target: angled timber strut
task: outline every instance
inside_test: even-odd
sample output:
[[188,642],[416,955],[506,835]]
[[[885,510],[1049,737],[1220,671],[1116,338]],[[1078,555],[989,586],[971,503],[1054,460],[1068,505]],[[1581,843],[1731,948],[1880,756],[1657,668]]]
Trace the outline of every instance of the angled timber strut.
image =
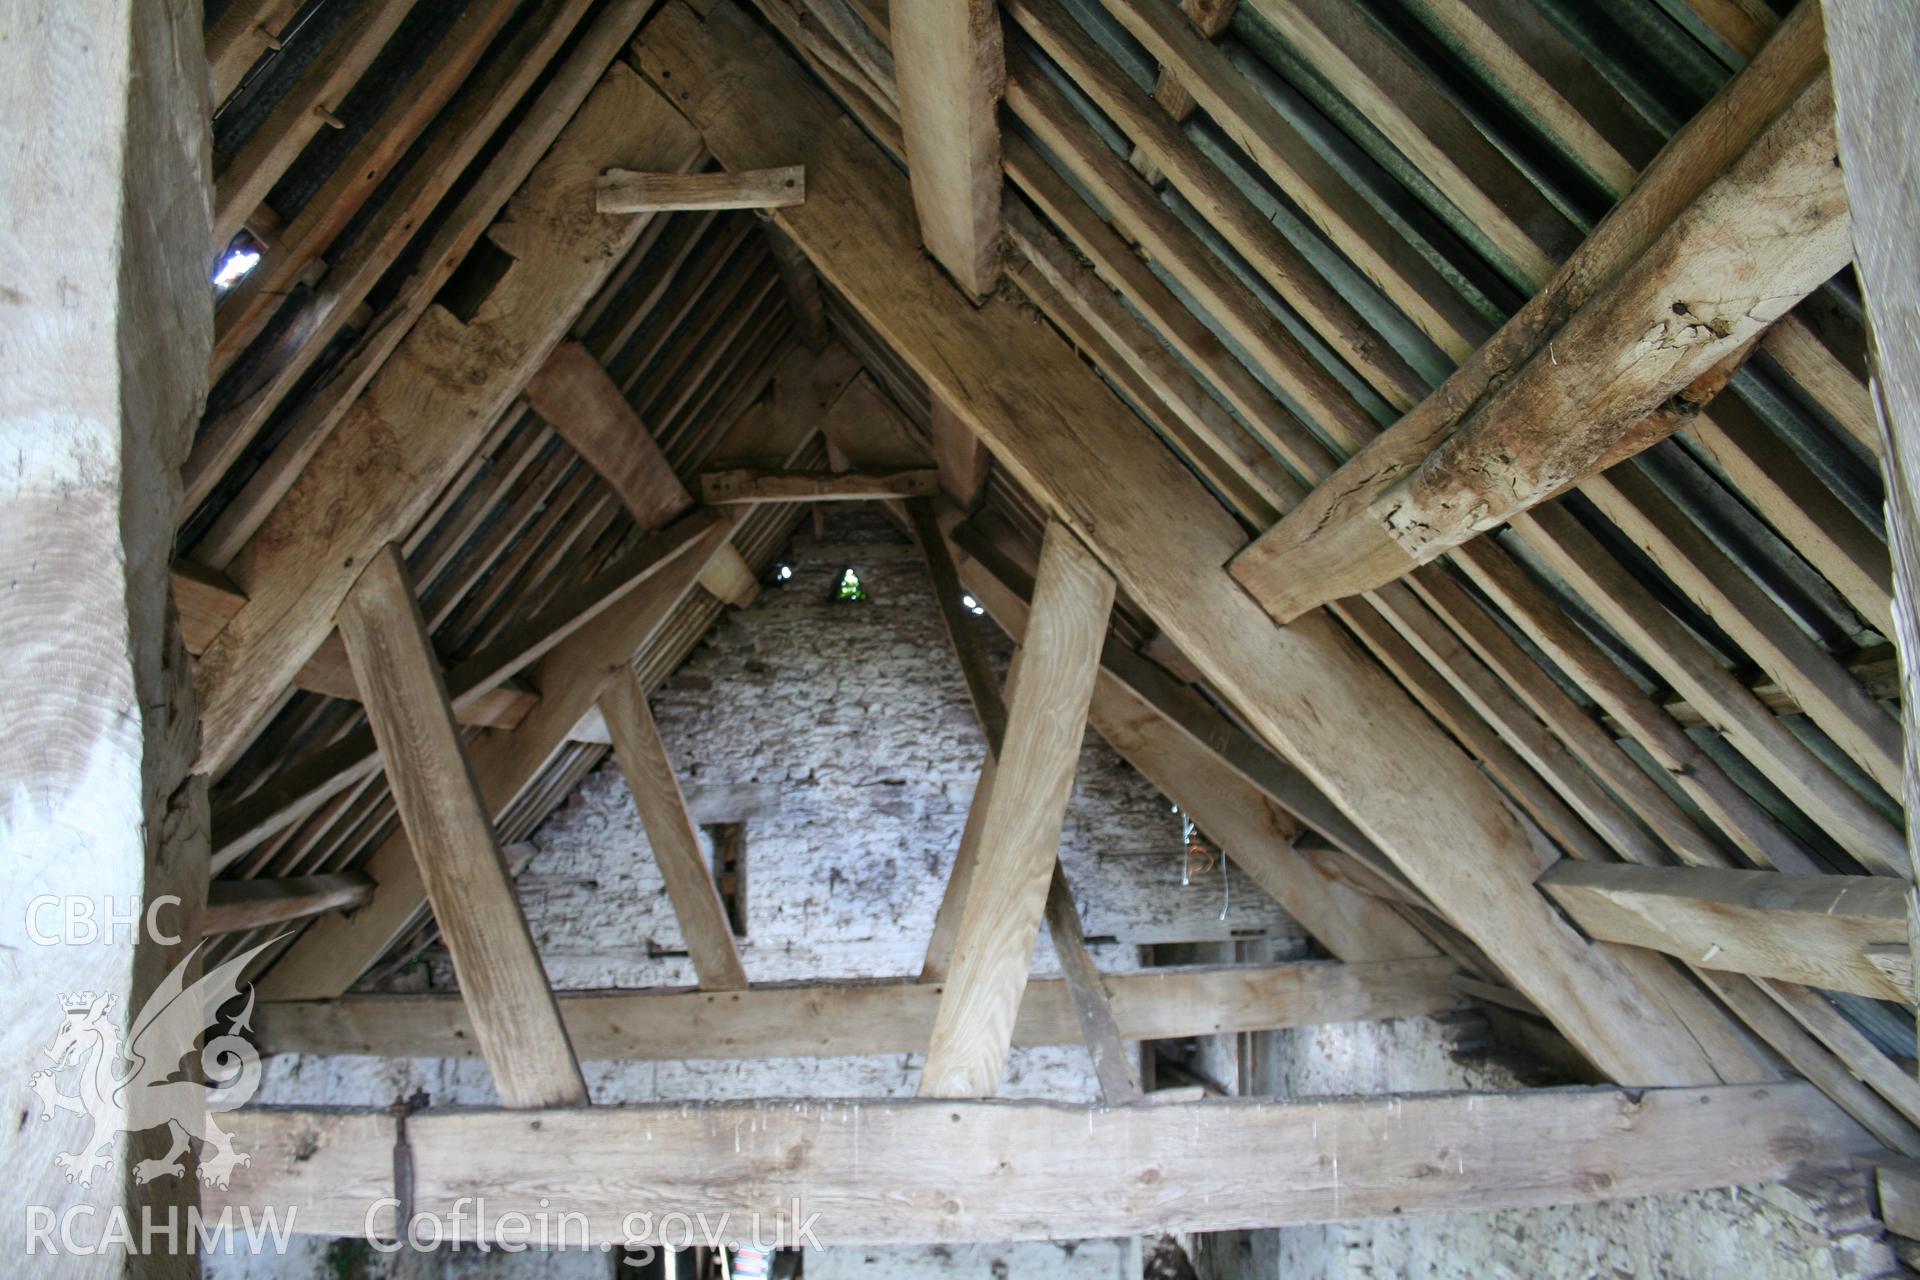
[[609,682],[597,703],[610,732],[615,755],[633,793],[702,987],[735,990],[748,984],[716,885],[709,871],[684,796],[639,682],[629,669],[621,669]]
[[[1064,526],[1052,525],[1043,543],[1031,624],[1009,675],[1004,734],[993,751],[993,780],[975,790],[979,832],[940,1009],[936,1017],[920,1090],[922,1097],[989,1097],[998,1085],[1037,932],[1056,882],[1057,851],[1114,590],[1113,578]],[[1119,1099],[1104,1069],[1100,1079],[1110,1102]],[[1095,1043],[1096,1059],[1112,1047]],[[1070,897],[1058,909],[1070,916]]]
[[[1720,1076],[1700,1036],[1682,1028],[1663,997],[1629,998],[1638,980],[1610,955],[1578,938],[1531,889],[1532,848],[1525,833],[1470,765],[1420,721],[1416,710],[1324,623],[1279,631],[1222,571],[1238,532],[1157,444],[1124,424],[1123,409],[1065,345],[1034,341],[1007,305],[961,310],[945,282],[927,271],[914,249],[912,204],[875,149],[828,121],[833,108],[783,65],[783,56],[725,9],[702,24],[683,8],[657,17],[641,47],[643,68],[706,88],[684,104],[721,162],[747,166],[772,145],[800,146],[815,180],[807,204],[776,216],[899,352],[961,414],[1003,462],[1089,537],[1119,578],[1227,697],[1295,758],[1309,763],[1331,794],[1445,914],[1458,921],[1481,918],[1473,936],[1498,965],[1505,951],[1515,977],[1587,1054],[1620,1078],[1702,1080]],[[1491,894],[1484,869],[1472,886],[1451,876],[1448,848],[1470,841],[1505,882]],[[771,132],[759,118],[776,95],[791,126]],[[1753,1067],[1732,1044],[1725,1070],[1736,1076]],[[1395,793],[1428,797],[1417,811],[1389,800]],[[844,234],[855,218],[863,229],[857,252]]]
[[512,1108],[584,1103],[587,1093],[496,840],[493,825],[462,747],[414,594],[398,551],[390,546],[377,554],[346,597],[339,620],[409,842],[475,1021],[475,1031],[504,1103]]
[[[924,557],[949,643],[958,662],[986,744],[986,755],[922,969],[922,981],[946,978],[966,937],[962,931],[969,910],[976,911],[982,847],[994,808],[994,780],[1001,766],[1011,724],[1007,703],[978,632],[970,626],[946,537],[927,495],[916,495],[905,504],[907,520]],[[1139,1076],[1117,1026],[1108,991],[1086,944],[1082,923],[1067,877],[1054,858],[1044,903],[1044,918],[1104,1100],[1112,1106],[1134,1102],[1141,1096]],[[888,429],[837,433],[850,460],[892,448],[909,455],[917,448],[897,409],[877,401],[872,406]],[[928,473],[938,482],[939,471]]]
[[[1790,1182],[1790,1190],[1664,1204],[1740,1228],[1697,1233],[1722,1275],[1797,1246],[1879,1277],[1920,1258],[1920,1080],[1914,1075],[1920,800],[1920,12],[1894,0],[18,0],[0,46],[0,844],[24,905],[1,929],[9,1009],[8,1257],[61,1246],[80,1221],[297,1208],[294,1230],[386,1244],[413,1216],[577,1217],[589,1244],[652,1246],[663,1216],[816,1212],[827,1243],[869,1250],[1178,1236],[1214,1265],[1285,1253],[1243,1233],[1311,1224],[1355,1258],[1393,1218],[1396,1239],[1432,1234],[1458,1273],[1559,1274],[1557,1206],[1634,1239],[1634,1197]],[[186,1274],[187,1256],[107,1233],[74,1274]],[[429,1102],[369,1101],[344,1055],[386,1059],[378,1079],[433,1084]],[[1449,1087],[1320,1097],[1454,1055]],[[1527,1231],[1469,1232],[1416,1216],[1523,1211]],[[197,974],[218,1017],[170,1037]]]

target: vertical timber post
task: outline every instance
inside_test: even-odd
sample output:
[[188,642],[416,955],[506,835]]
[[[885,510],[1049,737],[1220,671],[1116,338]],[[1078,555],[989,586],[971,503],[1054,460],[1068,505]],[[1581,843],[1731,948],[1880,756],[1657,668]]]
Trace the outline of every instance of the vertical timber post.
[[[1900,656],[1905,734],[1903,799],[1908,819],[1908,848],[1912,877],[1920,882],[1920,847],[1913,824],[1920,811],[1920,164],[1902,126],[1920,106],[1920,70],[1913,53],[1920,44],[1920,11],[1894,0],[1827,0],[1824,8],[1836,108],[1836,131],[1853,220],[1856,266],[1868,314],[1873,389],[1883,437],[1887,524],[1895,573],[1894,630]],[[1909,892],[1909,946],[1920,953],[1920,895]]]
[[[195,944],[209,860],[204,780],[187,777],[199,734],[190,673],[167,582],[182,463],[204,400],[212,339],[210,165],[206,65],[199,0],[102,0],[88,5],[11,0],[0,14],[0,102],[11,133],[0,159],[0,444],[0,558],[8,590],[0,614],[5,693],[0,699],[0,838],[10,889],[0,923],[7,989],[17,998],[0,1059],[8,1101],[0,1153],[10,1177],[0,1247],[9,1258],[56,1249],[72,1255],[50,1265],[65,1276],[198,1275],[181,1235],[152,1238],[158,1256],[134,1264],[143,1214],[180,1224],[199,1195],[193,1167],[136,1184],[136,1162],[167,1151],[168,1131],[133,1132],[104,1104],[80,1101],[79,1076],[110,1059],[145,999]],[[63,1072],[43,1052],[64,1029],[63,996],[93,995],[72,1025],[85,1059]]]

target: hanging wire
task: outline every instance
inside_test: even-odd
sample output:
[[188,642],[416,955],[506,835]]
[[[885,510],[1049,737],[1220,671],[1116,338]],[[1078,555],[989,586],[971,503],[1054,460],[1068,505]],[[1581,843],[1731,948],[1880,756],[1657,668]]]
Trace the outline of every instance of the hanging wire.
[[1173,812],[1181,816],[1182,867],[1181,880],[1182,887],[1191,887],[1195,873],[1204,874],[1213,869],[1217,860],[1222,878],[1222,903],[1218,919],[1224,923],[1228,918],[1231,901],[1230,883],[1224,849],[1217,857],[1206,845],[1193,821],[1175,805],[1171,806]]
[[1223,896],[1219,919],[1223,923],[1227,921],[1230,907],[1230,881],[1228,875],[1227,859],[1222,849],[1219,863],[1221,872]]

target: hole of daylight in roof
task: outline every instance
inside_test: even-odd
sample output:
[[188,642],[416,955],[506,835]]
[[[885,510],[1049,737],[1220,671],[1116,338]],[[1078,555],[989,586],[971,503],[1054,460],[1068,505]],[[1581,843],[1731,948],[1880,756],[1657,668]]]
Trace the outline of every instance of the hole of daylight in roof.
[[863,586],[860,578],[853,568],[847,566],[836,581],[832,598],[838,602],[867,602],[869,597]]
[[259,264],[262,257],[262,246],[250,234],[243,232],[236,236],[215,266],[212,282],[217,289],[224,290],[231,289]]
[[794,571],[791,565],[783,563],[779,563],[773,566],[771,574],[772,580],[777,583],[789,581],[794,576]]
[[971,593],[963,593],[961,599],[962,606],[972,614],[979,616],[984,614],[984,608]]

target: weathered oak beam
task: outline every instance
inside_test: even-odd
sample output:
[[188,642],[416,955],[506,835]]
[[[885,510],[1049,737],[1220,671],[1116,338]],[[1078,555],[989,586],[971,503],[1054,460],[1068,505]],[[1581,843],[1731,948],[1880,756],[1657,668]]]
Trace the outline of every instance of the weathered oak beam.
[[[698,548],[666,571],[653,590],[634,593],[557,647],[533,668],[533,678],[544,694],[538,708],[514,731],[478,737],[468,749],[488,812],[497,818],[538,774],[596,698],[609,676],[657,631],[691,589],[729,530],[722,524],[710,530]],[[325,998],[340,995],[415,921],[428,899],[419,873],[404,829],[384,840],[364,866],[378,886],[373,902],[351,915],[317,919],[261,979],[258,988],[263,999]],[[295,807],[319,804],[312,796],[337,793],[343,786],[318,753],[297,782],[306,789]]]
[[[1303,779],[1194,694],[1110,638],[1088,716],[1095,730],[1130,764],[1194,820],[1238,865],[1333,954],[1351,962],[1433,956],[1434,948],[1377,895],[1360,891],[1329,869],[1358,861],[1376,881],[1389,872],[1382,855]],[[1017,641],[1024,633],[1030,579],[1022,581],[1014,566],[969,537],[959,574],[996,622]],[[1299,849],[1306,833],[1303,822],[1335,834],[1342,848],[1328,847],[1318,861]],[[1405,887],[1391,897],[1404,902],[1419,896]]]
[[[1894,138],[1889,122],[1910,117],[1917,92],[1913,50],[1920,37],[1920,18],[1909,8],[1847,0],[1832,0],[1825,9],[1827,37],[1834,65],[1839,156],[1855,211],[1854,232],[1860,281],[1871,325],[1872,388],[1882,437],[1888,531],[1895,569],[1895,603],[1892,622],[1902,661],[1904,748],[1900,795],[1910,816],[1920,812],[1920,290],[1915,242],[1920,216],[1913,152]],[[1909,947],[1920,947],[1920,896],[1909,896]],[[1920,849],[1910,827],[1907,833],[1908,872],[1920,882]]]
[[[134,1256],[134,1240],[107,1223],[180,1220],[196,1200],[195,1172],[138,1183],[134,1167],[167,1151],[165,1135],[100,1124],[75,1097],[52,1103],[46,1050],[60,992],[93,991],[107,1027],[122,1031],[195,943],[206,883],[205,786],[190,774],[196,715],[189,665],[174,632],[167,571],[179,474],[205,394],[213,328],[207,278],[210,172],[205,69],[199,6],[109,0],[86,7],[14,5],[0,47],[0,104],[12,139],[0,160],[0,239],[7,303],[0,311],[0,430],[8,457],[0,483],[0,569],[7,586],[0,621],[5,691],[0,703],[0,815],[11,903],[0,931],[16,1006],[0,1031],[8,1059],[21,1065],[0,1089],[11,1118],[0,1144],[9,1171],[0,1247],[17,1259],[33,1249],[35,1210],[73,1226],[86,1245],[53,1266],[83,1280],[173,1268]],[[164,945],[139,924],[110,926],[87,946],[34,935],[27,903],[40,895],[136,915],[165,894],[180,899],[179,945]],[[237,1155],[208,1144],[197,1172],[221,1175]]]
[[490,806],[482,798],[447,701],[446,692],[403,561],[391,545],[371,562],[345,599],[338,619],[403,826],[500,1097],[507,1106],[524,1108],[585,1103],[587,1094],[495,834]]
[[[949,966],[978,861],[979,844],[1009,721],[1006,704],[988,661],[983,642],[961,606],[957,573],[930,500],[918,498],[905,504],[910,527],[922,550],[951,646],[959,662],[988,747],[976,794],[980,801],[971,808],[922,971],[923,981],[939,981]],[[1057,853],[1043,914],[1105,1102],[1123,1106],[1141,1098],[1141,1085],[1113,1015],[1110,997],[1086,944],[1081,917]]]
[[998,5],[992,0],[923,0],[891,12],[892,47],[897,71],[901,126],[922,239],[928,251],[967,293],[978,299],[990,292],[998,280],[1002,175],[997,110],[1006,77]]
[[830,340],[830,332],[818,275],[804,256],[788,238],[769,222],[764,222],[763,229],[768,249],[777,269],[802,342],[814,352],[822,351]]
[[[665,1061],[923,1052],[942,990],[937,982],[765,986],[724,994],[694,990],[560,995],[557,1002],[576,1051],[584,1059]],[[1315,962],[1268,966],[1175,967],[1103,977],[1118,1032],[1123,1039],[1146,1040],[1443,1013],[1462,1004],[1449,986],[1450,962],[1432,958],[1362,965]],[[261,1004],[258,1042],[263,1053],[364,1054],[393,1057],[474,1057],[479,1053],[470,1018],[458,996],[349,996],[330,1001]],[[1079,1044],[1082,1036],[1069,990],[1063,980],[1037,979],[1027,984],[1014,1025],[1013,1044],[1026,1046]]]
[[[651,589],[634,593],[555,648],[532,669],[531,678],[543,694],[539,706],[511,733],[482,735],[468,751],[485,797],[497,817],[538,775],[590,709],[609,676],[653,640],[699,579],[730,546],[731,521],[716,526],[690,553],[668,568]],[[312,999],[339,996],[412,925],[426,901],[404,833],[398,833],[376,849],[365,868],[380,885],[373,902],[350,917],[328,916],[311,924],[257,985],[263,999]],[[829,390],[818,400],[802,396],[791,412],[775,415],[756,425],[740,446],[743,456],[766,456],[794,462],[817,429],[819,413],[833,397]],[[827,367],[807,356],[816,369]]]
[[[1283,622],[1313,607],[1390,581],[1684,425],[1688,409],[1717,394],[1729,369],[1769,324],[1846,264],[1852,255],[1846,194],[1834,157],[1832,94],[1823,77],[1803,92],[1730,168],[1673,221],[1640,259],[1584,302],[1510,379],[1441,431],[1418,410],[1361,450],[1233,562],[1233,574]],[[1547,288],[1550,294],[1579,287],[1577,276],[1564,272]],[[1501,343],[1526,326],[1518,319],[1492,341]]]
[[950,646],[959,665],[974,712],[989,746],[989,754],[997,755],[1004,740],[1006,723],[1005,699],[985,647],[962,601],[962,589],[955,563],[935,510],[931,502],[911,502],[904,504],[913,535],[921,549]]
[[982,498],[991,467],[991,453],[937,397],[932,403],[930,427],[934,460],[940,475],[942,491],[963,510],[971,510]]
[[[503,677],[480,685],[464,685],[450,677],[448,681],[456,720],[463,725],[514,728],[538,700],[538,692],[522,682]],[[306,691],[355,702],[362,700],[343,645],[337,632],[331,633],[295,677],[295,686]]]
[[[1717,1078],[1696,1037],[1607,951],[1578,937],[1531,886],[1539,865],[1530,841],[1488,782],[1385,675],[1322,618],[1281,629],[1220,567],[1243,542],[1239,526],[1063,343],[998,301],[967,308],[920,255],[910,201],[889,161],[725,0],[702,22],[681,3],[659,10],[634,49],[655,82],[670,74],[677,105],[695,119],[711,152],[735,167],[799,157],[813,176],[809,202],[774,215],[860,315],[992,449],[996,462],[1094,547],[1140,605],[1261,735],[1302,768],[1436,907],[1490,956],[1584,1053],[1616,1079],[1642,1082]],[[1477,850],[1470,865],[1458,858],[1462,847]]]
[[272,879],[222,880],[210,884],[201,931],[207,935],[234,933],[301,920],[329,911],[352,909],[365,903],[372,895],[373,881],[357,871]]
[[[1230,851],[1233,860],[1335,955],[1353,962],[1433,955],[1433,948],[1386,904],[1353,888],[1289,848],[1302,835],[1301,819],[1328,835],[1346,852],[1328,851],[1329,866],[1349,856],[1367,859],[1377,872],[1386,870],[1382,855],[1311,784],[1159,668],[1110,636],[1088,716],[1095,729],[1131,764]],[[1024,635],[1035,566],[1023,548],[996,543],[969,523],[959,523],[964,506],[904,503],[907,521],[919,543],[975,710],[990,744],[997,746],[1004,732],[1005,709],[995,674],[960,603],[961,581],[1016,644]],[[825,419],[827,436],[847,457],[867,465],[913,465],[924,461],[923,445],[890,401],[873,393]],[[928,983],[946,978],[980,833],[978,802],[971,810],[920,975]],[[965,423],[943,409],[933,401],[934,450],[939,455],[942,429],[974,439]],[[991,759],[983,767],[976,794],[994,785]],[[864,379],[853,390],[871,391]],[[949,535],[961,545],[950,553]]]
[[[527,397],[535,410],[615,492],[637,524],[653,528],[692,507],[694,501],[622,391],[583,344],[569,341],[556,349],[527,384]],[[718,598],[745,608],[758,592],[753,574],[730,543],[701,579],[702,585]]]
[[[545,0],[471,78],[462,56],[421,67],[420,74],[436,77],[428,98],[436,97],[448,75],[464,87],[462,101],[438,119],[433,136],[304,306],[262,359],[265,376],[257,390],[204,425],[188,464],[182,517],[198,506],[341,331],[354,320],[369,293],[456,181],[544,73],[589,7],[583,0]],[[334,378],[298,407],[282,440],[193,548],[195,557],[223,567],[236,555],[485,231],[500,206],[518,189],[602,75],[613,53],[644,14],[646,0],[618,0],[603,8],[533,102],[420,252],[421,266],[366,328]],[[254,293],[253,319],[229,332],[227,347],[230,359],[274,313],[266,301],[286,291],[285,282],[266,288],[274,257],[288,248],[287,237],[326,235],[306,210],[275,239],[267,259],[229,297],[228,306],[252,307],[240,294]],[[487,40],[492,9],[469,10],[471,35]],[[470,33],[456,30],[447,37],[464,43]],[[296,241],[295,258],[314,251]],[[378,132],[392,123],[383,117],[368,132]],[[332,183],[314,198],[326,199]]]
[[[1285,1102],[1235,1098],[1117,1109],[1034,1102],[778,1102],[567,1109],[533,1116],[505,1111],[427,1111],[407,1118],[414,1211],[446,1221],[459,1204],[482,1235],[497,1239],[503,1214],[584,1213],[589,1241],[629,1242],[643,1212],[654,1230],[669,1211],[769,1226],[798,1210],[820,1244],[947,1243],[1230,1229],[1550,1205],[1783,1180],[1804,1169],[1841,1164],[1874,1145],[1809,1085],[1626,1091],[1608,1088]],[[371,1200],[392,1194],[392,1117],[258,1109],[236,1113],[239,1139],[255,1158],[207,1207],[299,1203],[322,1182],[327,1211],[301,1215],[296,1230],[364,1234]],[[474,1196],[485,1196],[488,1222],[473,1221]]]
[[1920,1239],[1920,1162],[1908,1160],[1889,1160],[1881,1163],[1876,1172],[1877,1189],[1879,1193],[1881,1216],[1888,1230],[1910,1239]]
[[698,210],[767,209],[802,203],[805,199],[805,169],[799,165],[779,168],[723,173],[646,173],[611,168],[596,184],[595,207],[601,213],[643,213]]
[[1114,578],[1068,529],[1055,523],[1045,533],[1028,631],[1008,677],[1006,734],[995,756],[995,780],[976,795],[975,806],[983,806],[977,855],[960,920],[946,991],[934,1026],[920,1088],[922,1097],[989,1097],[998,1086],[1057,856],[1065,809],[1086,731],[1086,716],[1115,589]]
[[[1920,1132],[1877,1093],[1861,1081],[1842,1058],[1818,1041],[1765,990],[1767,982],[1697,968],[1696,977],[1737,1013],[1746,1026],[1779,1054],[1782,1060],[1836,1103],[1887,1149],[1908,1155],[1920,1154]],[[1884,1066],[1898,1071],[1890,1059],[1869,1043],[1873,1056]],[[1824,998],[1814,995],[1813,1002],[1830,1009]]]
[[639,811],[655,861],[662,874],[673,910],[703,989],[735,990],[747,987],[747,980],[717,886],[709,869],[682,791],[639,682],[631,670],[623,667],[608,683],[596,703],[609,729],[615,755]]
[[1827,875],[1791,876],[1776,872],[1694,867],[1653,867],[1563,860],[1541,877],[1539,884],[1588,934],[1614,942],[1661,951],[1703,967],[1900,1001],[1910,999],[1866,954],[1869,946],[1906,942],[1906,884],[1893,878]]
[[930,469],[837,472],[737,468],[704,472],[700,478],[702,501],[713,506],[767,502],[878,501],[931,496],[940,491],[940,472]]
[[183,640],[189,652],[196,655],[203,652],[225,626],[248,603],[245,594],[224,574],[185,558],[174,561],[170,575]]
[[1109,1106],[1128,1105],[1142,1097],[1141,1087],[1111,1006],[1111,996],[1087,948],[1080,916],[1067,880],[1056,861],[1045,904],[1045,920],[1098,1081],[1102,1100]]

